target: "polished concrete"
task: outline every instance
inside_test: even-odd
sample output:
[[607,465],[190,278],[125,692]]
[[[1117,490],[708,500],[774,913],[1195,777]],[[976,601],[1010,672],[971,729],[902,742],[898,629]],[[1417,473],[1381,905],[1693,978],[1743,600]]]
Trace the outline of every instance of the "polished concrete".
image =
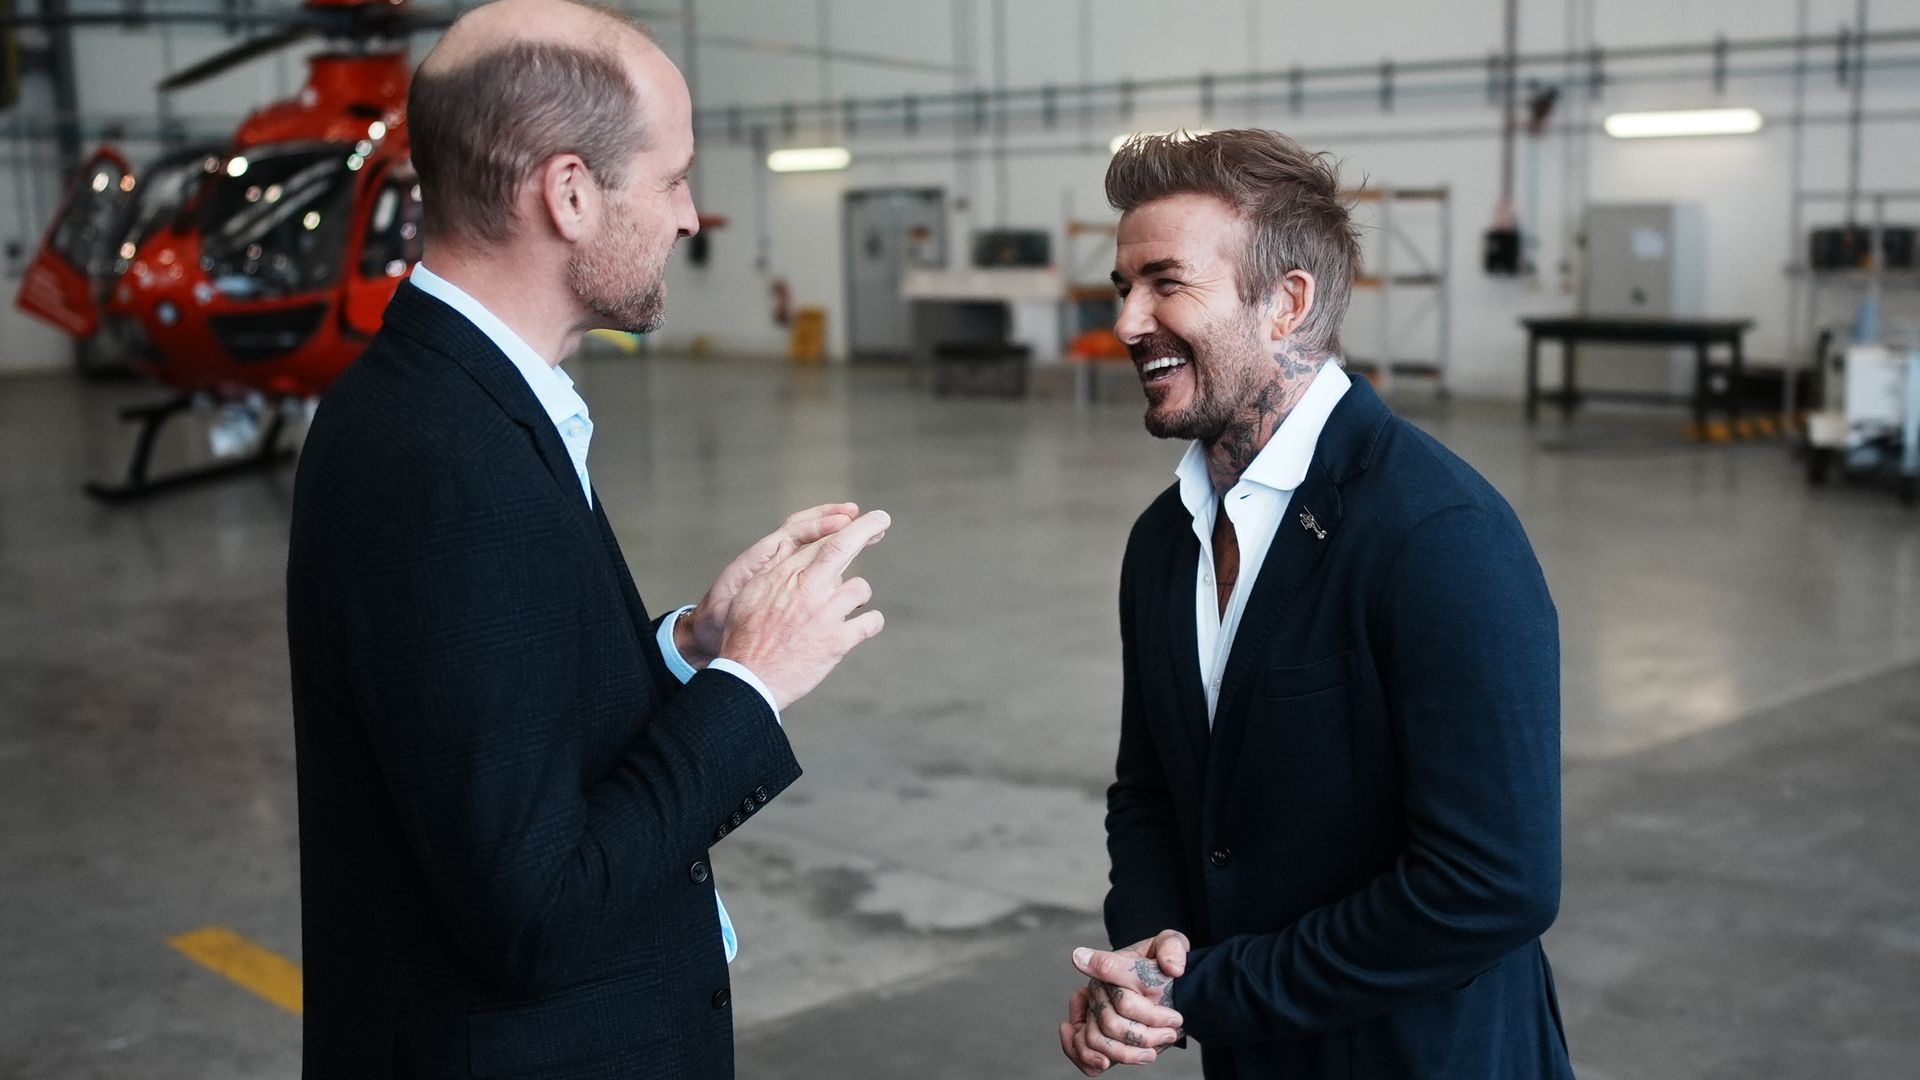
[[[897,370],[795,371],[769,364],[617,359],[571,364],[596,417],[593,473],[644,593],[655,608],[693,598],[724,559],[799,505],[844,496],[893,513],[893,534],[861,561],[889,627],[786,719],[807,776],[716,854],[716,871],[743,938],[735,985],[742,1077],[1065,1077],[1051,1031],[1072,979],[1065,951],[1095,942],[1104,870],[1099,793],[1111,766],[1118,696],[1114,585],[1126,528],[1168,479],[1180,448],[1146,437],[1127,386],[1091,407],[1054,392],[1022,400],[938,399]],[[1401,404],[1507,493],[1535,541],[1564,620],[1567,876],[1562,916],[1550,940],[1580,1073],[1587,1078],[1909,1077],[1920,1054],[1920,841],[1920,517],[1871,487],[1810,490],[1779,445],[1697,446],[1680,442],[1677,412],[1598,413],[1529,433],[1506,404],[1439,404],[1413,390]],[[299,1021],[168,949],[169,936],[216,924],[298,959],[296,836],[281,599],[290,475],[251,477],[116,510],[89,503],[78,484],[117,473],[131,440],[111,412],[154,391],[49,377],[0,381],[0,837],[0,1079],[294,1077]],[[1154,1073],[1197,1077],[1197,1059],[1172,1054]],[[193,454],[191,424],[162,453]]]

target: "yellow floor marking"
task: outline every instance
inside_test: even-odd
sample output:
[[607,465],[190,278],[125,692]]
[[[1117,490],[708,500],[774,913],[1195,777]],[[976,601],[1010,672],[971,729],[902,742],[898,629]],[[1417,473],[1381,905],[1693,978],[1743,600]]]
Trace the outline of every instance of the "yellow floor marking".
[[205,927],[169,939],[168,944],[193,960],[295,1015],[303,1013],[303,985],[301,968],[296,964],[224,927]]

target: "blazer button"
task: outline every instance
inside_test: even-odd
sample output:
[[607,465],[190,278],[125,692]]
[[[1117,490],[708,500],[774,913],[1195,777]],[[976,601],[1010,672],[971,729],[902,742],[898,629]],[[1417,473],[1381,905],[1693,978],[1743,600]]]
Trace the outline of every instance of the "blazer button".
[[742,801],[741,807],[741,811],[746,814],[750,815],[757,811],[759,804],[755,801],[753,797],[749,796]]
[[697,884],[705,884],[710,878],[709,866],[703,861],[695,861],[689,868],[690,879]]
[[1214,867],[1224,867],[1229,863],[1231,856],[1230,850],[1223,846],[1216,846],[1210,854],[1210,861]]
[[716,841],[723,840],[729,835],[731,828],[727,823],[722,823],[716,831],[715,837]]
[[712,996],[712,1007],[716,1010],[725,1009],[730,1003],[730,993],[728,989],[723,988],[714,992]]
[[745,816],[743,813],[736,811],[730,818],[729,823],[732,828],[738,828],[745,822]]
[[753,793],[753,797],[756,802],[762,804],[766,804],[771,798],[769,790],[766,786],[762,785],[756,788]]

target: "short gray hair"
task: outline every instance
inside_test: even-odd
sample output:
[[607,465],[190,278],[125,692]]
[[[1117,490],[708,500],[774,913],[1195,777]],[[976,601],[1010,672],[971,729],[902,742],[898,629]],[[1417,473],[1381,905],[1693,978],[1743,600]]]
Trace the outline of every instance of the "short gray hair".
[[560,154],[576,153],[599,183],[616,190],[624,184],[626,169],[646,136],[638,95],[618,56],[608,47],[585,48],[532,40],[493,50],[451,70],[418,74],[410,89],[407,112],[412,158],[420,180],[427,236],[497,244],[512,238],[519,190],[541,164]]
[[1263,129],[1238,129],[1194,135],[1183,133],[1132,138],[1115,153],[1106,175],[1106,194],[1113,208],[1122,212],[1181,193],[1215,196],[1233,208],[1247,225],[1247,237],[1236,260],[1239,297],[1247,305],[1263,299],[1284,274],[1301,269],[1312,275],[1316,284],[1314,306],[1298,330],[1303,346],[1331,354],[1340,352],[1339,334],[1360,262],[1359,236],[1340,197],[1337,165],[1324,153],[1311,153],[1290,137]]

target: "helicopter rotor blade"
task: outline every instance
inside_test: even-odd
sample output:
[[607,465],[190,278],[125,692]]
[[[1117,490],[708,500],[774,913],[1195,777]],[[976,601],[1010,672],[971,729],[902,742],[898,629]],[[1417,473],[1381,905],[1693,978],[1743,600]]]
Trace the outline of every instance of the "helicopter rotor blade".
[[316,36],[319,30],[309,25],[296,25],[243,42],[169,76],[158,84],[158,89],[164,92],[186,88],[208,80],[257,58]]

